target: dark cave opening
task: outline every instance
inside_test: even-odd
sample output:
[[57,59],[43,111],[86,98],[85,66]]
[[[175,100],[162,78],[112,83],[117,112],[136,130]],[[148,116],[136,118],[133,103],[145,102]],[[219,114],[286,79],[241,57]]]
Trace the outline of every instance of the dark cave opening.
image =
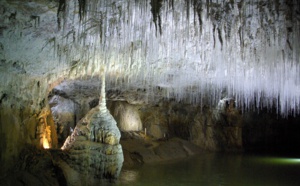
[[274,112],[267,112],[264,110],[259,112],[254,112],[250,114],[246,114],[246,121],[243,127],[243,145],[245,152],[254,153],[261,153],[285,155],[300,156],[300,124],[300,115],[285,117],[280,116]]

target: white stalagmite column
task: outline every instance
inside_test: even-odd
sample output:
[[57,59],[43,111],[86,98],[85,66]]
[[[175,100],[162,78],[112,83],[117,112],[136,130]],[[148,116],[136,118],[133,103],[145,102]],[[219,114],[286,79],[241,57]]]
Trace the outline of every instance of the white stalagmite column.
[[102,70],[101,85],[101,89],[99,101],[99,109],[101,113],[103,113],[107,111],[106,102],[105,84],[105,75],[106,71],[104,67]]
[[[107,179],[117,178],[120,173],[124,159],[122,148],[120,143],[121,134],[118,128],[115,120],[106,107],[105,86],[105,69],[101,70],[102,79],[102,84],[99,101],[99,105],[88,112],[85,117],[78,122],[72,134],[67,139],[62,148],[63,150],[67,150],[68,154],[66,160],[69,165],[76,167],[75,170],[79,171],[86,170],[90,170],[89,172],[91,177]],[[87,162],[81,160],[88,158]],[[86,185],[85,183],[80,185]],[[90,185],[94,184],[87,184]]]

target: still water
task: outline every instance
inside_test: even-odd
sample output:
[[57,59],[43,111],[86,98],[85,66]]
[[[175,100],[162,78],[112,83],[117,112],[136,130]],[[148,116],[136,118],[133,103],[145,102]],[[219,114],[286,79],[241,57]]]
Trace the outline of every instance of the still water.
[[277,156],[259,155],[227,154],[216,154],[208,153],[195,156],[181,161],[147,165],[130,169],[123,169],[116,185],[147,186],[193,186],[197,185],[210,186],[221,186],[225,185],[232,186],[292,186],[300,185],[300,159]]

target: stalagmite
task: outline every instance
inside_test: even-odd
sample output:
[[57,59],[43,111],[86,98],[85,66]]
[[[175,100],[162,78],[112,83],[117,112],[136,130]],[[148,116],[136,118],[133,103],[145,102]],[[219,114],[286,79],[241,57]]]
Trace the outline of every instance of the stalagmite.
[[[102,71],[102,84],[100,97],[99,101],[99,105],[95,108],[89,111],[83,119],[78,122],[72,134],[68,137],[63,146],[61,150],[66,150],[72,158],[67,158],[66,161],[77,170],[81,170],[85,165],[85,169],[90,174],[97,176],[101,178],[117,178],[120,172],[122,166],[123,160],[123,154],[121,145],[119,143],[121,135],[116,122],[112,116],[109,112],[106,106],[105,89],[105,71]],[[78,167],[75,162],[80,159],[88,158],[90,163],[87,165],[83,164]],[[76,159],[74,163],[73,159]],[[78,150],[80,152],[78,155]]]

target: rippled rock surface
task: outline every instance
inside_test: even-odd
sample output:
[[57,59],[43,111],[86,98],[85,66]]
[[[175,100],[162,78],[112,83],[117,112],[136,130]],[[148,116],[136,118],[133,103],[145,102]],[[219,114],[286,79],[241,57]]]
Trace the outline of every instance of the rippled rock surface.
[[77,124],[72,134],[67,139],[62,148],[67,152],[65,157],[63,158],[69,166],[83,174],[94,176],[94,178],[114,179],[118,177],[124,160],[122,148],[120,144],[119,145],[121,135],[116,122],[106,107],[105,92],[105,87],[103,83],[99,105],[88,112],[86,116]]

